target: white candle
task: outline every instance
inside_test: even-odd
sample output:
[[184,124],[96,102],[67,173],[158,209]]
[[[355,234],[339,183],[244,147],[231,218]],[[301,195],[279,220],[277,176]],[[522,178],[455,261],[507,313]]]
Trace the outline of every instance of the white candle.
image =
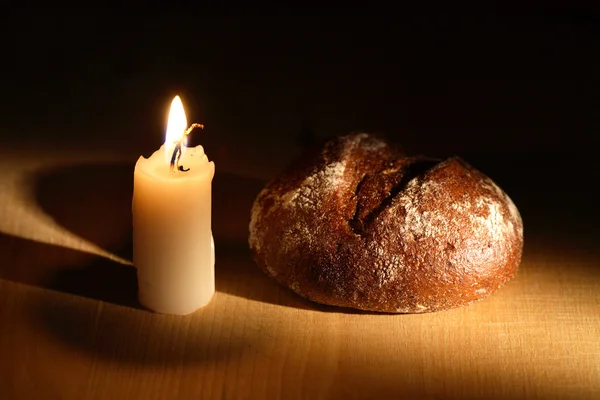
[[[178,96],[172,101],[165,144],[149,158],[140,157],[136,164],[134,174],[134,191],[132,204],[133,218],[133,260],[137,270],[139,299],[142,305],[155,312],[182,315],[188,314],[209,303],[215,291],[214,278],[214,245],[211,229],[211,185],[215,169],[214,163],[208,161],[202,146],[186,149],[185,144],[187,121],[181,101]],[[186,171],[170,171],[170,163],[175,147],[175,140],[182,138],[180,166]]]

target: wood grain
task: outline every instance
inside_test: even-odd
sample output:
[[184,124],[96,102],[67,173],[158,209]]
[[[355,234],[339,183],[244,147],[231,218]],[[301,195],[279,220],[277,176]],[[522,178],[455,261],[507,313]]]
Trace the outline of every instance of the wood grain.
[[188,317],[161,316],[140,309],[6,280],[0,281],[2,330],[0,334],[0,388],[5,398],[53,398],[72,399],[137,398],[433,398],[443,395],[448,398],[595,398],[600,392],[599,297],[597,289],[600,279],[587,258],[549,261],[538,251],[528,251],[518,278],[495,296],[472,306],[441,313],[418,315],[374,315],[316,306],[275,285],[254,268],[244,247],[220,247],[217,280],[218,293],[209,306]]
[[[250,258],[246,241],[249,206],[264,182],[230,173],[216,175],[214,186],[214,228],[217,252],[216,276],[217,292],[210,305],[187,317],[154,314],[138,307],[134,269],[95,254],[88,248],[77,249],[61,243],[45,244],[14,232],[0,234],[0,394],[2,399],[359,399],[382,398],[591,399],[600,397],[600,271],[597,251],[580,240],[557,235],[543,236],[543,229],[527,229],[524,259],[518,277],[489,299],[461,309],[422,315],[381,315],[327,307],[311,303],[282,288],[262,274]],[[55,176],[41,175],[33,190],[39,208],[67,230],[127,259],[130,251],[125,210],[128,206],[128,168],[55,169]],[[91,176],[109,193],[91,195],[94,185],[81,183],[82,176]],[[73,187],[80,189],[78,197],[66,198],[60,192]],[[86,213],[97,212],[83,224]],[[122,182],[111,187],[104,180]],[[1,204],[6,211],[12,204]]]

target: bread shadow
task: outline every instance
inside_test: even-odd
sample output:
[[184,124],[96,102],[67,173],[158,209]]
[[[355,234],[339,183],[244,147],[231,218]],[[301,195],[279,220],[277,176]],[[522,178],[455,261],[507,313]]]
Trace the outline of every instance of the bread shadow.
[[325,305],[313,302],[295,293],[291,290],[282,286],[262,272],[253,259],[247,242],[237,241],[239,242],[216,242],[216,287],[217,291],[252,300],[275,305],[328,313],[386,315],[387,313],[372,312]]
[[310,301],[281,286],[262,272],[252,258],[248,243],[250,215],[252,205],[256,197],[266,182],[262,180],[226,173],[216,174],[213,183],[213,206],[212,223],[215,242],[215,256],[216,291],[255,301],[277,305],[315,311],[349,313],[363,313],[365,312],[321,305]]

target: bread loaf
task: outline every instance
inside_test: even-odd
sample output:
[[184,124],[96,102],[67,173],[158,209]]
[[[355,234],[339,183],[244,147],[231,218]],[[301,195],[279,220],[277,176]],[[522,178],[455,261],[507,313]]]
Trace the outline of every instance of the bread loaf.
[[249,243],[255,261],[264,272],[282,285],[315,302],[328,305],[391,313],[418,313],[444,310],[465,305],[488,296],[515,276],[521,259],[523,243],[523,226],[519,212],[509,197],[490,179],[457,157],[440,160],[419,157],[408,157],[378,138],[367,134],[353,134],[328,142],[321,151],[300,162],[266,186],[256,198],[251,213]]

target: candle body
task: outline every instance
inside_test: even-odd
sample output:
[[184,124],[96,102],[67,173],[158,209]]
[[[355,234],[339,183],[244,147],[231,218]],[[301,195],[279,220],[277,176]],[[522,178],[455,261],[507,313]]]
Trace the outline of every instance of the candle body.
[[147,159],[140,157],[136,164],[134,174],[134,192],[132,204],[133,220],[133,260],[138,274],[138,294],[141,304],[147,308],[160,313],[183,315],[188,314],[209,303],[215,291],[214,276],[214,245],[211,229],[211,186],[215,168],[213,162],[209,162],[201,145],[187,150],[181,160],[181,165],[191,170],[169,174],[169,166],[165,161],[164,146]]

